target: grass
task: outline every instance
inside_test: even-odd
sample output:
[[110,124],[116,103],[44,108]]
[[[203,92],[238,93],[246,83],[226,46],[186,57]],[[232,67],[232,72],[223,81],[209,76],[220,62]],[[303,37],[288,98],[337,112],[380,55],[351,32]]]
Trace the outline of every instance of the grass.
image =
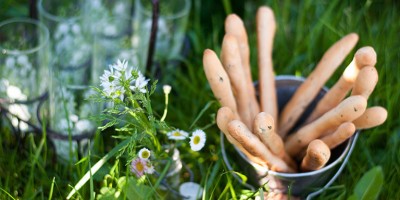
[[[167,75],[160,79],[160,84],[171,84],[173,89],[166,121],[173,126],[188,129],[195,120],[194,127],[205,127],[208,135],[206,147],[200,152],[182,154],[182,159],[193,172],[195,182],[201,183],[206,189],[204,195],[205,199],[232,199],[252,195],[247,189],[239,184],[228,171],[222,160],[218,129],[214,123],[215,115],[218,108],[204,75],[202,67],[202,54],[204,49],[209,48],[219,52],[224,31],[223,24],[226,15],[232,12],[238,14],[245,22],[249,35],[253,78],[257,77],[255,22],[255,9],[261,5],[269,5],[274,10],[278,28],[274,42],[273,57],[276,74],[297,74],[305,77],[311,72],[327,48],[341,37],[351,32],[356,32],[361,37],[355,49],[365,46],[371,46],[376,50],[378,57],[377,67],[379,74],[379,82],[369,101],[369,105],[380,105],[386,107],[389,112],[388,120],[380,127],[362,131],[352,156],[341,176],[334,183],[331,188],[318,197],[318,199],[345,199],[351,195],[358,181],[367,171],[375,166],[382,166],[384,174],[384,184],[378,199],[396,199],[400,194],[397,183],[400,178],[400,156],[398,152],[400,135],[399,106],[398,102],[400,85],[398,80],[400,60],[400,41],[398,37],[400,30],[399,2],[386,0],[380,1],[345,1],[333,0],[293,2],[289,0],[277,1],[255,1],[224,0],[219,2],[209,1],[193,1],[188,28],[188,45],[186,57],[182,58],[181,64],[172,70],[166,69],[162,72]],[[38,135],[27,135],[20,140],[8,130],[2,127],[0,141],[0,199],[64,199],[71,189],[71,185],[75,185],[91,166],[118,144],[110,138],[111,131],[99,134],[90,142],[94,144],[90,157],[86,157],[78,164],[65,165],[54,160],[54,153],[50,144],[45,137]],[[100,193],[100,189],[104,184],[103,176],[114,166],[118,166],[122,174],[125,166],[112,159],[92,178],[93,185],[86,184],[75,197],[85,199],[92,197],[92,192]],[[0,19],[26,14],[27,10],[22,9],[20,4],[7,3],[12,11],[1,15]],[[163,109],[163,96],[160,89],[153,99],[154,108],[161,116]],[[350,55],[326,85],[332,86],[352,58]],[[188,175],[184,174],[182,178],[188,181]]]

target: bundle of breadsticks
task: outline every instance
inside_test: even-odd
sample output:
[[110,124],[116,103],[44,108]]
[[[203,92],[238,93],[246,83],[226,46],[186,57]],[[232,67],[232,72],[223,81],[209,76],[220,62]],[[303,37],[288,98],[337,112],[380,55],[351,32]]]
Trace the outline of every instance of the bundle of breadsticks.
[[325,53],[314,69],[297,89],[292,97],[279,113],[278,109],[272,55],[273,43],[276,27],[273,11],[269,7],[263,6],[258,9],[256,15],[256,22],[258,58],[258,97],[252,80],[250,64],[250,55],[248,38],[243,21],[235,14],[228,15],[225,21],[225,33],[219,58],[213,50],[208,49],[204,50],[203,61],[204,71],[213,93],[222,107],[218,110],[216,122],[219,128],[225,135],[228,141],[235,146],[253,162],[266,167],[273,171],[291,173],[317,170],[325,166],[329,160],[331,154],[331,150],[351,137],[357,129],[365,129],[374,127],[383,123],[387,117],[387,112],[385,108],[379,106],[367,107],[367,101],[378,81],[378,74],[375,67],[376,61],[376,53],[372,47],[363,47],[357,50],[351,62],[345,69],[342,75],[318,103],[312,113],[299,128],[293,129],[307,107],[319,93],[321,89],[355,46],[358,40],[358,35],[354,33],[348,34],[332,45]]

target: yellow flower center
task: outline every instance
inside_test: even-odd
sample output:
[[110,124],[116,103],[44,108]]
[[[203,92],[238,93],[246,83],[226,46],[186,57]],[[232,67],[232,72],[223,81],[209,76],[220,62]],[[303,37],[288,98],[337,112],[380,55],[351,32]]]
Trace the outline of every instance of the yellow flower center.
[[147,158],[151,155],[150,154],[148,151],[143,151],[142,154],[142,158],[146,159]]
[[143,166],[142,162],[137,162],[136,165],[136,169],[138,172],[142,172],[144,169],[144,164]]
[[195,136],[193,140],[193,143],[197,145],[198,144],[199,144],[201,140],[200,136]]
[[180,132],[177,131],[173,133],[173,136],[181,136]]

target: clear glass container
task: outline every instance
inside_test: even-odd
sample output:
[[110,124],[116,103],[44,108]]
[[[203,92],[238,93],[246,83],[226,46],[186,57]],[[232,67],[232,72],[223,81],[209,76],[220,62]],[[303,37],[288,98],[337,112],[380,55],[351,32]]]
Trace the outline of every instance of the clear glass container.
[[[45,25],[36,20],[20,18],[7,20],[0,23],[0,106],[8,110],[8,116],[13,126],[22,131],[32,130],[28,123],[38,127],[40,126],[38,115],[39,106],[43,103],[48,88],[49,80],[42,77],[49,77],[49,70],[48,66],[49,60],[49,32]],[[41,114],[45,115],[45,109]]]

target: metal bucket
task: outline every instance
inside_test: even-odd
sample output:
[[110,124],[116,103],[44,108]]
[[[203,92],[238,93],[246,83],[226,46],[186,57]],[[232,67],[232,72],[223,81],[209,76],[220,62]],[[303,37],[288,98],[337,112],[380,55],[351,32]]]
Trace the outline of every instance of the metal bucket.
[[[223,158],[229,170],[241,172],[248,176],[250,183],[242,183],[247,187],[253,190],[265,184],[269,187],[271,192],[289,194],[297,197],[310,199],[315,196],[321,193],[333,183],[342,171],[350,156],[357,139],[359,132],[358,130],[352,137],[334,149],[331,150],[331,156],[326,166],[318,170],[309,172],[293,173],[282,173],[268,170],[268,169],[250,161],[248,158],[235,147],[235,149],[239,156],[236,156],[235,160],[237,170],[233,168],[227,156],[227,149],[225,148],[224,135],[225,134],[221,133],[221,145]],[[276,76],[276,82],[277,94],[279,110],[282,110],[283,106],[288,102],[298,87],[305,80],[302,78],[291,76]],[[300,119],[306,119],[323,95],[327,92],[328,88],[323,88],[306,110],[302,117]],[[295,129],[304,122],[300,120],[295,127]],[[243,181],[233,173],[234,176],[241,182]]]

